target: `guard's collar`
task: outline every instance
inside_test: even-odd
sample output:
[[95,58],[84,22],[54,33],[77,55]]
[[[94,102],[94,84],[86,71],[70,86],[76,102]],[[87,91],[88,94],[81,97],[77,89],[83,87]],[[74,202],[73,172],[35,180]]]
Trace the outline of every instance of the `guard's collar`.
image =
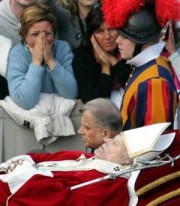
[[130,60],[127,61],[127,64],[133,65],[137,67],[138,67],[152,60],[152,59],[156,59],[161,53],[165,45],[165,42],[161,41],[159,41],[159,43],[153,45],[148,47],[145,49],[140,53],[136,56]]

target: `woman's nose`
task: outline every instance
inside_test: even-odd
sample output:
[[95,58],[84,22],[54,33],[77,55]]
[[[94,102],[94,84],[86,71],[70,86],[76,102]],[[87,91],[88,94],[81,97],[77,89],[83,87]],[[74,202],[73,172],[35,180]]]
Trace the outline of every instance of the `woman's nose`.
[[110,38],[110,32],[107,30],[105,30],[105,38]]

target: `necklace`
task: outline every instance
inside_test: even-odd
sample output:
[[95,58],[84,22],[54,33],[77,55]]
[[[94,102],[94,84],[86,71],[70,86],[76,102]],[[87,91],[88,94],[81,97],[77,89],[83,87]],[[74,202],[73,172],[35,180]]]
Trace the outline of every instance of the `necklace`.
[[131,65],[132,69],[132,70],[131,74],[130,74],[128,79],[126,83],[125,82],[125,86],[126,88],[128,84],[130,79],[132,78],[134,70],[135,70],[135,66],[133,65]]

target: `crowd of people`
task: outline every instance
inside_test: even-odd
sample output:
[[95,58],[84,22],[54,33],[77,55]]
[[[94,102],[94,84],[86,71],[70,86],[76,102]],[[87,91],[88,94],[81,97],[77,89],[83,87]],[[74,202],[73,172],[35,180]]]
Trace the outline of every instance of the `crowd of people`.
[[[0,0],[0,54],[0,100],[8,96],[18,105],[25,110],[31,110],[40,101],[41,93],[52,94],[68,99],[81,99],[83,106],[80,110],[82,117],[81,126],[78,131],[86,148],[92,148],[91,154],[79,152],[59,152],[52,154],[32,154],[27,155],[37,164],[45,161],[62,160],[68,159],[75,160],[82,154],[91,160],[95,157],[96,163],[91,164],[90,168],[105,173],[109,173],[107,166],[123,169],[134,164],[128,154],[128,150],[121,135],[122,132],[158,123],[171,122],[167,130],[172,130],[179,102],[180,78],[180,2],[176,0],[168,0],[162,6],[163,0],[138,0],[134,1],[112,0],[73,0],[31,0],[27,1],[21,0]],[[5,189],[0,175],[0,187],[3,192],[0,202],[16,204],[18,198],[27,205],[26,201],[22,197],[27,195],[26,183],[22,193],[16,193],[15,197],[9,199],[13,194],[11,187]],[[63,197],[60,201],[57,197],[55,205],[65,202],[63,198],[68,197],[69,188],[73,181],[78,184],[83,174],[77,172],[72,181],[65,186],[63,184],[59,187],[56,181],[48,184],[61,190]],[[6,172],[12,174],[28,159],[12,159],[8,164]],[[130,201],[127,187],[128,177],[123,177],[117,185],[122,187],[126,197],[124,206]],[[81,191],[74,200],[72,196],[67,205],[84,205],[86,201],[84,197],[80,203],[77,198]],[[34,199],[30,205],[37,204],[44,200],[37,200],[36,195],[31,195]],[[174,153],[170,150],[171,155],[178,155],[178,142]],[[65,173],[59,172],[56,180],[60,180]],[[94,173],[91,177],[98,177],[103,175]],[[100,160],[109,162],[104,167]],[[83,193],[87,199],[88,205],[91,198]],[[88,180],[91,174],[86,172],[87,177],[84,181]],[[35,179],[29,183],[32,187]],[[42,182],[47,181],[44,176]],[[105,204],[101,201],[98,205]],[[179,164],[174,170],[178,170]],[[142,200],[143,205],[146,200]],[[66,186],[68,190],[64,190]],[[122,201],[121,197],[118,201]]]
[[[124,88],[127,79],[131,71],[131,68],[125,64],[125,61],[121,61],[117,46],[116,40],[118,36],[117,30],[109,27],[103,19],[103,16],[101,4],[99,4],[91,10],[86,19],[86,33],[82,41],[80,46],[75,53],[72,65],[73,65],[74,73],[78,85],[79,97],[84,103],[93,99],[100,97],[109,98],[120,108],[120,104],[121,98],[118,98],[121,90]],[[113,96],[116,96],[116,101],[114,100]]]
[[[71,1],[65,1],[34,0],[26,2],[14,0],[1,1],[0,8],[0,35],[4,38],[8,38],[11,42],[12,46],[6,53],[7,68],[2,68],[6,71],[4,76],[1,75],[1,82],[2,88],[1,95],[1,99],[9,95],[16,104],[25,109],[32,109],[38,102],[40,97],[40,93],[54,93],[65,98],[72,99],[81,99],[83,103],[101,97],[110,99],[119,108],[123,121],[123,130],[126,130],[142,126],[159,122],[172,122],[171,128],[173,128],[173,123],[178,103],[178,98],[177,91],[179,83],[179,44],[179,27],[178,16],[171,15],[168,22],[166,15],[164,18],[168,24],[168,28],[164,36],[161,35],[166,27],[165,25],[160,25],[154,11],[154,1],[147,1],[143,8],[137,8],[139,12],[126,19],[121,19],[121,14],[127,10],[120,7],[120,3],[115,7],[118,13],[116,18],[111,14],[111,6],[108,11],[105,1],[88,1],[83,0]],[[169,54],[169,58],[165,60],[162,56],[165,49]],[[178,7],[178,3],[173,2],[170,4]],[[119,23],[115,20],[119,18]],[[151,23],[146,24],[147,20]],[[171,61],[171,67],[168,65]]]

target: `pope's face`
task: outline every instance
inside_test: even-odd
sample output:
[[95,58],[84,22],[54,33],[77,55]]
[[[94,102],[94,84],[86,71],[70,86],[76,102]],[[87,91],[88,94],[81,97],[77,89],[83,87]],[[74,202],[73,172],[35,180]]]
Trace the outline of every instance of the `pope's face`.
[[104,140],[105,142],[102,146],[95,150],[95,155],[97,158],[113,162],[120,164],[128,164],[130,163],[130,159],[129,159],[126,147],[123,140],[122,136],[119,134],[113,139]]

